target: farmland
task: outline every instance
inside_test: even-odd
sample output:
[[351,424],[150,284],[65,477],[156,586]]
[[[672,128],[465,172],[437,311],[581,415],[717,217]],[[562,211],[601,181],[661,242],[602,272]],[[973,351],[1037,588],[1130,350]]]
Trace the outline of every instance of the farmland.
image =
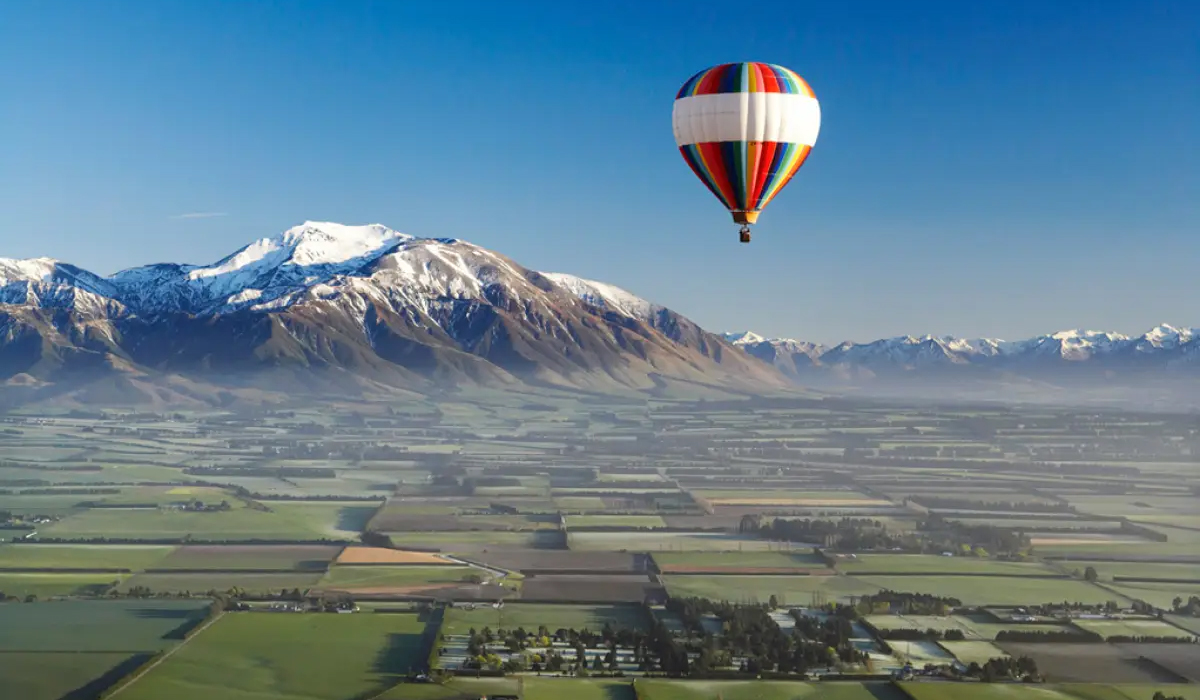
[[415,615],[377,614],[341,615],[262,615],[228,613],[175,654],[121,692],[123,700],[171,698],[180,700],[205,699],[215,696],[240,699],[267,696],[290,698],[295,697],[338,698],[379,692],[396,683],[428,652],[423,635],[424,626]]
[[[634,681],[642,698],[908,698],[887,682],[748,681],[645,680],[629,648],[618,664],[626,678],[607,678],[604,640],[587,649],[590,678],[553,678],[510,664],[507,678],[455,678],[443,685],[400,682],[427,662],[429,639],[484,630],[653,630],[648,603],[683,647],[700,652],[675,605],[685,598],[775,605],[770,623],[787,631],[855,609],[847,656],[813,672],[864,672],[866,655],[881,681],[907,661],[947,667],[1029,656],[1050,685],[1001,687],[1013,697],[1147,699],[1158,686],[1179,694],[1198,645],[1060,642],[1089,630],[1105,638],[1180,636],[1200,629],[1186,602],[1200,593],[1200,521],[1194,416],[1045,408],[906,406],[851,400],[645,401],[610,405],[550,391],[368,402],[351,406],[252,408],[159,414],[112,410],[5,414],[0,439],[0,593],[0,677],[17,693],[38,700],[112,684],[148,655],[175,648],[203,619],[212,600],[249,605],[224,614],[117,698],[167,697],[416,698],[452,700],[509,691],[527,697],[632,698]],[[725,646],[724,623],[711,612],[689,622]],[[955,683],[906,684],[914,698],[961,688]],[[354,615],[321,614],[350,600],[361,606]],[[572,663],[571,640],[554,641]],[[722,670],[738,676],[741,658]]]

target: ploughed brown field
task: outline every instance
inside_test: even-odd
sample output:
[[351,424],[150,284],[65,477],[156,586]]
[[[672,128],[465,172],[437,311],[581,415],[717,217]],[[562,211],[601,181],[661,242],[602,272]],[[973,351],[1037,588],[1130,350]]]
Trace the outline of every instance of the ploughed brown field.
[[579,575],[562,575],[540,576],[525,579],[520,598],[527,600],[572,602],[577,601],[596,601],[641,603],[647,595],[662,594],[662,586],[652,583],[647,575],[603,575],[599,576]]
[[347,546],[336,559],[337,564],[411,564],[453,566],[457,564],[431,553],[400,550],[376,547]]

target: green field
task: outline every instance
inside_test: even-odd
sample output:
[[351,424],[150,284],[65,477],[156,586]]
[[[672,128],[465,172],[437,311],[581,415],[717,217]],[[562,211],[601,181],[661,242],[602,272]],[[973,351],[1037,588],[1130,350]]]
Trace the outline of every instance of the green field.
[[836,565],[837,570],[853,575],[870,574],[967,574],[1017,576],[1053,576],[1061,573],[1039,563],[1029,563],[1000,561],[984,558],[914,554],[855,554],[853,559],[839,556]]
[[73,698],[96,697],[100,689],[119,679],[128,670],[147,657],[116,652],[80,653],[68,652],[0,652],[0,698],[19,700],[61,700]]
[[977,663],[981,665],[994,658],[1008,657],[1007,653],[990,642],[984,641],[944,641],[940,644],[963,664]]
[[1115,636],[1148,637],[1185,637],[1194,636],[1175,626],[1162,621],[1152,619],[1148,620],[1129,619],[1121,620],[1102,620],[1081,619],[1073,621],[1075,625],[1083,629],[1097,633],[1106,639]]
[[36,573],[22,572],[0,571],[0,591],[7,595],[22,598],[32,595],[42,599],[57,596],[94,596],[102,594],[114,586],[129,579],[130,574],[102,573],[82,573],[40,572]]
[[1169,609],[1175,597],[1180,597],[1186,601],[1190,596],[1200,595],[1200,584],[1152,583],[1123,583],[1104,584],[1105,586],[1129,598],[1142,600],[1161,608]]
[[81,601],[28,604],[0,604],[0,652],[18,651],[25,652],[104,652],[115,651],[126,652],[157,651],[173,643],[170,637],[173,632],[189,627],[206,614],[209,600],[170,600],[148,599],[143,600]]
[[479,678],[461,677],[452,679],[443,685],[431,684],[400,684],[371,700],[477,700],[495,695],[519,695],[518,678]]
[[1016,576],[941,576],[856,576],[851,577],[868,585],[900,592],[916,592],[958,598],[965,605],[1018,605],[1068,601],[1088,603],[1104,603],[1110,600],[1125,602],[1118,596],[1097,586],[1082,581],[1070,579],[1044,579]]
[[[1200,687],[1186,684],[1143,685],[1076,684],[1034,685],[1020,684],[973,684],[967,697],[971,700],[1150,700],[1157,690],[1169,696],[1175,695],[1190,700],[1200,700]],[[959,700],[964,697],[962,687],[952,683],[931,683],[911,682],[902,684],[913,700]]]
[[522,683],[522,700],[560,700],[567,697],[573,700],[638,700],[630,681],[618,680],[526,677]]
[[1114,577],[1130,577],[1195,582],[1194,588],[1200,591],[1200,563],[1166,563],[1127,561],[1121,562],[1078,560],[1052,562],[1065,571],[1084,571],[1090,566],[1094,568],[1102,581],[1110,580]]
[[169,569],[210,570],[266,570],[324,572],[343,547],[339,545],[183,545],[154,566],[155,570]]
[[10,544],[0,546],[0,570],[8,568],[85,569],[95,568],[106,569],[125,569],[137,571],[154,566],[173,551],[174,546],[146,545],[58,545]]
[[981,613],[974,613],[966,615],[872,615],[865,618],[870,624],[881,630],[906,629],[926,630],[931,629],[940,631],[955,630],[962,631],[967,640],[994,640],[1001,631],[1017,629],[1027,631],[1070,631],[1066,625],[1050,623],[1041,624],[1029,623],[1010,623],[996,622],[988,615]]
[[694,596],[734,602],[766,602],[774,594],[782,605],[805,606],[812,604],[814,592],[823,594],[828,602],[847,601],[850,596],[858,596],[878,592],[881,588],[859,577],[832,576],[749,576],[670,575],[662,577],[670,595],[674,597]]
[[427,548],[435,548],[443,552],[454,553],[466,553],[484,551],[490,548],[537,548],[543,540],[560,536],[558,532],[527,532],[448,531],[444,532],[387,532],[396,547],[415,546]]
[[740,552],[767,551],[778,548],[778,544],[765,540],[748,538],[726,533],[694,532],[632,532],[591,532],[569,533],[568,538],[569,549],[580,551],[600,551],[669,552]]
[[566,515],[565,519],[568,529],[588,527],[617,527],[635,529],[649,529],[667,527],[661,516],[649,515]]
[[652,554],[655,562],[666,571],[673,567],[720,570],[744,568],[810,569],[828,569],[825,558],[806,549],[789,552],[733,552],[723,553],[701,552],[664,552]]
[[319,572],[290,572],[268,573],[246,572],[213,572],[209,573],[142,573],[126,579],[117,589],[126,591],[136,586],[148,588],[152,592],[203,594],[211,590],[221,592],[237,588],[249,593],[271,593],[298,588],[302,591],[317,585],[323,575]]
[[464,634],[471,628],[481,629],[486,626],[496,629],[502,626],[506,628],[522,627],[535,630],[543,624],[552,631],[560,628],[589,629],[598,632],[606,622],[617,628],[644,629],[649,626],[649,621],[639,605],[564,605],[508,603],[498,610],[484,604],[472,611],[457,607],[446,611],[442,634]]
[[428,652],[423,638],[424,624],[413,614],[385,614],[363,613],[346,615],[314,614],[228,613],[157,667],[122,691],[121,700],[208,700],[213,697],[231,700],[339,700],[356,697],[369,697],[396,683],[412,668],[420,664]]
[[464,581],[465,577],[473,573],[479,575],[484,574],[476,568],[465,566],[432,566],[341,565],[333,567],[316,585],[323,589],[350,590],[380,588],[400,588],[454,584]]
[[266,512],[251,509],[236,504],[233,510],[222,512],[189,512],[166,509],[95,509],[83,511],[39,529],[39,536],[68,539],[80,539],[97,537],[152,540],[179,539],[188,536],[198,540],[245,540],[250,539],[305,540],[317,539],[330,536],[313,525],[305,515],[286,511]]
[[687,681],[637,679],[636,684],[639,700],[906,700],[906,696],[888,683],[833,682],[807,683],[784,681]]

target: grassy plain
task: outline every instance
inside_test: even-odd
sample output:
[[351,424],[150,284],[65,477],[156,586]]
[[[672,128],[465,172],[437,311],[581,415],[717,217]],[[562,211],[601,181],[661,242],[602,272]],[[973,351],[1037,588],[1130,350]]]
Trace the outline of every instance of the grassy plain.
[[77,653],[73,652],[2,652],[0,656],[0,698],[19,700],[68,700],[97,697],[103,689],[123,676],[145,656],[120,652]]
[[886,683],[831,682],[813,683],[801,683],[785,681],[686,681],[638,679],[636,683],[639,700],[906,700],[904,693]]
[[1019,605],[1069,601],[1096,604],[1110,601],[1125,602],[1121,596],[1086,582],[1072,579],[1045,579],[1023,576],[988,577],[984,576],[854,576],[864,584],[900,592],[916,592],[956,598],[966,605]]
[[186,646],[121,692],[121,700],[208,700],[215,697],[231,700],[338,700],[355,697],[368,697],[386,689],[423,661],[428,651],[423,635],[425,625],[413,614],[298,615],[294,614],[229,613],[190,640]]
[[169,645],[180,630],[187,629],[207,613],[208,600],[141,600],[91,601],[80,600],[32,604],[0,604],[0,652],[127,652],[156,651]]
[[835,576],[808,576],[666,575],[663,579],[669,593],[675,597],[697,596],[717,600],[728,600],[732,602],[767,602],[773,594],[783,604],[801,606],[810,605],[814,598],[814,594],[825,597],[828,602],[842,601],[847,602],[849,597],[879,592],[880,587],[861,577]]
[[76,545],[0,544],[0,576],[4,575],[2,569],[23,568],[66,569],[125,569],[137,571],[157,565],[174,550],[174,546],[148,545]]

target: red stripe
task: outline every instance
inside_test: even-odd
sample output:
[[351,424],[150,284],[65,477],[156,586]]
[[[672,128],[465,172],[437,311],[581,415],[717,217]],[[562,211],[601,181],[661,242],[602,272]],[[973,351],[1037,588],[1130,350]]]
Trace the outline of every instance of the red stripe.
[[715,183],[721,191],[728,206],[737,207],[737,199],[725,167],[724,160],[721,150],[721,144],[717,142],[699,143],[699,149],[703,155],[704,162],[710,171]]
[[768,179],[769,169],[774,160],[778,144],[777,142],[763,142],[760,157],[756,165],[755,172],[755,185],[753,190],[748,198],[748,206],[753,207],[760,197]]

